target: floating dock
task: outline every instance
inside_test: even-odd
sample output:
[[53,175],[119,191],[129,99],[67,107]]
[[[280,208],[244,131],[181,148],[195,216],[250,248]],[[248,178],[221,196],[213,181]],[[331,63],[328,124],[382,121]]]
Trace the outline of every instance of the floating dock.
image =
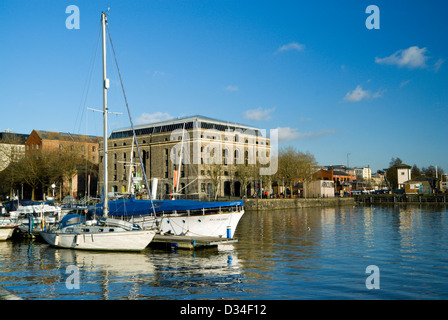
[[150,244],[150,246],[160,247],[164,247],[167,249],[183,249],[192,250],[208,248],[216,248],[221,245],[227,245],[238,242],[238,240],[234,238],[221,238],[217,237],[195,236],[186,236],[166,235],[156,234],[154,238]]

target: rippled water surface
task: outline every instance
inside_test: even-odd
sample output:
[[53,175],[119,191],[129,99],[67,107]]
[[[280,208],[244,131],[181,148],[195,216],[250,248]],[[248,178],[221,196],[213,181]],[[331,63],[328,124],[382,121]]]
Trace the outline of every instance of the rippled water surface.
[[[380,206],[374,207],[350,206],[337,208],[317,208],[255,212],[247,212],[241,220],[235,235],[240,242],[219,250],[185,251],[165,251],[148,248],[142,253],[115,253],[87,252],[53,248],[39,241],[12,241],[0,242],[0,285],[24,299],[268,299],[448,299],[448,211],[446,206]],[[366,268],[372,265],[379,267],[374,283],[379,285],[379,289],[367,289],[366,280],[371,274],[366,272]],[[76,266],[79,271],[79,288],[70,288],[74,284],[70,266]]]

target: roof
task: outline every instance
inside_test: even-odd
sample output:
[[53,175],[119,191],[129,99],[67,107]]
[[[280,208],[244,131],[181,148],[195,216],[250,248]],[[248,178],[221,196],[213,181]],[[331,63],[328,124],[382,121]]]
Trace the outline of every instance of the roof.
[[[169,132],[178,129],[182,129],[185,123],[186,125],[185,129],[199,128],[208,129],[215,129],[220,131],[224,131],[228,129],[233,130],[238,129],[246,131],[252,131],[257,135],[261,135],[260,129],[254,127],[233,122],[219,120],[199,115],[191,116],[153,123],[144,124],[134,127],[136,135],[140,135],[164,132]],[[132,128],[128,127],[112,131],[111,139],[132,136]]]
[[61,141],[84,142],[97,143],[103,138],[96,136],[86,135],[82,135],[66,132],[53,132],[41,130],[33,130],[39,137],[42,140],[57,140]]
[[414,178],[404,182],[405,183],[422,182],[426,181],[428,182],[432,182],[437,181],[440,179],[433,177],[416,177],[418,178]]
[[404,169],[408,169],[412,168],[411,166],[403,163],[401,164],[395,165],[390,168],[394,168],[401,169],[403,168]]
[[21,134],[9,132],[0,132],[0,141],[4,143],[19,144],[24,144],[27,139],[28,139],[29,135],[27,134]]
[[336,176],[351,176],[347,173],[342,171],[333,171],[333,175]]

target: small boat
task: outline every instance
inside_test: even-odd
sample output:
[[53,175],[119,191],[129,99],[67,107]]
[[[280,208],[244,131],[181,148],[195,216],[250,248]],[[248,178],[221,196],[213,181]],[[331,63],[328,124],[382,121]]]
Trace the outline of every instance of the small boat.
[[58,224],[45,231],[40,233],[43,239],[48,243],[56,247],[84,250],[126,251],[141,251],[145,249],[155,236],[155,231],[151,230],[143,230],[138,226],[128,222],[121,220],[114,219],[86,220],[84,216],[77,214],[67,214]]
[[107,189],[108,184],[107,173],[108,156],[107,147],[108,143],[107,126],[107,117],[108,113],[107,100],[107,90],[109,86],[109,80],[106,76],[106,13],[101,13],[103,65],[103,154],[104,184],[106,187],[103,191],[104,196],[103,209],[103,218],[99,220],[94,220],[86,221],[85,216],[68,214],[56,225],[45,229],[39,233],[44,240],[51,245],[57,247],[74,249],[89,250],[126,251],[140,251],[146,248],[155,236],[155,231],[151,229],[144,230],[139,226],[125,221],[114,219],[108,217],[108,203],[109,201]]
[[2,217],[1,219],[0,217],[0,240],[7,240],[12,237],[14,230],[19,225],[12,220],[11,219]]
[[51,205],[46,203],[40,203],[36,202],[28,205],[19,205],[15,211],[10,211],[9,214],[12,219],[18,222],[19,225],[18,228],[20,232],[29,234],[36,235],[40,232],[45,225],[52,225],[59,221],[61,216],[61,207],[55,205]]

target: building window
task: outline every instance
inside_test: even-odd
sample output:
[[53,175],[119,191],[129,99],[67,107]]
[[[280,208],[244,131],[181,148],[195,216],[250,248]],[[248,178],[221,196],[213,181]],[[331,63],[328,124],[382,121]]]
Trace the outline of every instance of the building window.
[[95,152],[96,151],[96,147],[94,146],[92,146],[92,151]]
[[63,149],[63,145],[61,143],[59,146],[60,151],[61,150]]

